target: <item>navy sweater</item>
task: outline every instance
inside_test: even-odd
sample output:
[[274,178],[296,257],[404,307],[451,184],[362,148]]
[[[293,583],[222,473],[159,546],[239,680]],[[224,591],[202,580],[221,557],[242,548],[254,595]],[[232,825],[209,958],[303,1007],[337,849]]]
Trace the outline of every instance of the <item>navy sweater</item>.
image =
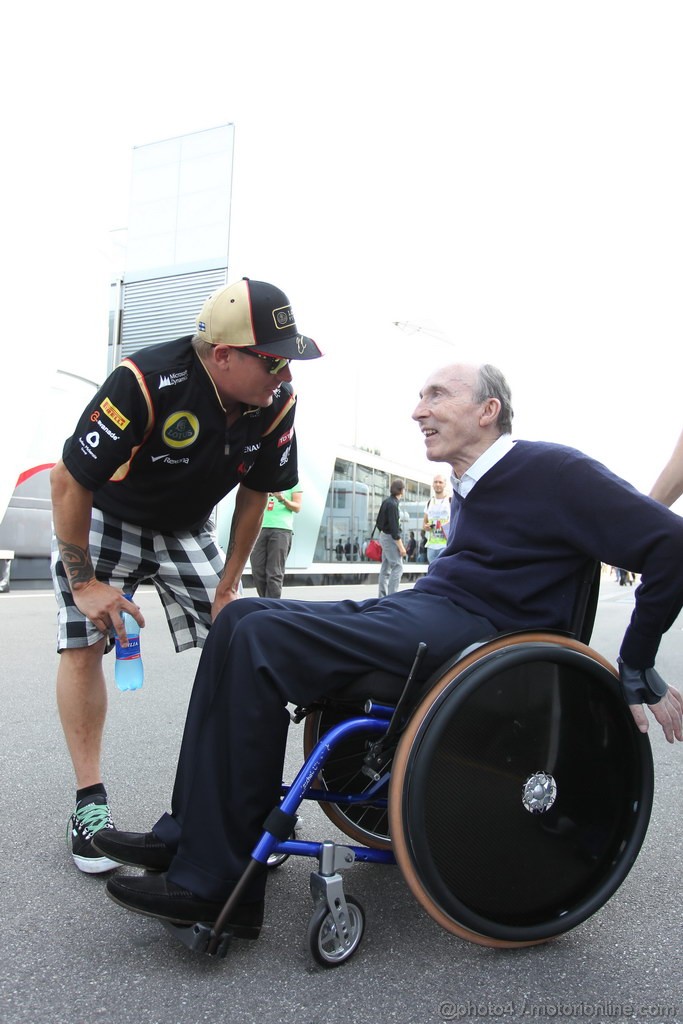
[[463,501],[454,500],[453,514],[457,517],[446,548],[414,588],[447,597],[464,608],[489,619],[501,631],[525,628],[568,629],[575,599],[577,578],[588,558],[643,574],[635,595],[635,608],[621,647],[622,660],[637,669],[653,666],[662,635],[673,624],[683,605],[683,519],[641,493],[594,460],[574,449],[549,443],[520,441],[479,480]]

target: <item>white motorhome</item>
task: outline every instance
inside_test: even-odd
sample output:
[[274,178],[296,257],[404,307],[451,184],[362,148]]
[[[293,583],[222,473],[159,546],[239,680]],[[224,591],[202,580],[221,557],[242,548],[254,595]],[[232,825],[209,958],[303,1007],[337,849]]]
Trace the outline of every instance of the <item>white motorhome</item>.
[[89,379],[58,369],[36,407],[41,411],[34,432],[22,454],[15,485],[8,503],[0,522],[0,551],[9,555],[3,561],[11,561],[11,576],[16,579],[50,579],[49,567],[51,536],[50,470],[61,455],[64,442],[71,433],[88,399],[96,392],[98,385]]

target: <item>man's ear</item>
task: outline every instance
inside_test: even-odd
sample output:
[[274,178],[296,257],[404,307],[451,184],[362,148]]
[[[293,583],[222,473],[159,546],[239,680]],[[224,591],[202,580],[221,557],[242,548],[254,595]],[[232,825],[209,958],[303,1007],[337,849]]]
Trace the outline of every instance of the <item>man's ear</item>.
[[213,347],[212,354],[213,360],[216,366],[222,369],[227,369],[232,357],[232,348],[227,345],[217,345]]
[[495,423],[499,415],[501,408],[501,401],[492,397],[488,397],[480,418],[480,426],[489,426]]

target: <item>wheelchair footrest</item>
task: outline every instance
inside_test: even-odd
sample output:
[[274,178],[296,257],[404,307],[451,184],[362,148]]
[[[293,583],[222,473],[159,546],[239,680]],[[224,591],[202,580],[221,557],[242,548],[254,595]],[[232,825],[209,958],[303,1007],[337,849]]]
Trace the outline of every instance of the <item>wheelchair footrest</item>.
[[190,950],[220,957],[225,959],[232,937],[232,932],[224,931],[216,938],[211,925],[200,923],[189,925],[181,925],[168,921],[161,921],[168,932]]

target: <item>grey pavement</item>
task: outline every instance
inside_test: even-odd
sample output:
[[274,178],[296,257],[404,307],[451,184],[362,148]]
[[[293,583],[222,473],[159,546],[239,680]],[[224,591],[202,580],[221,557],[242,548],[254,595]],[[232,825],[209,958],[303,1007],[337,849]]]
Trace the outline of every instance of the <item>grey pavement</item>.
[[[353,960],[331,971],[314,964],[305,941],[311,906],[307,883],[313,862],[292,858],[270,877],[264,929],[258,943],[234,942],[225,961],[186,951],[155,921],[127,912],[106,899],[103,878],[83,876],[72,863],[64,838],[73,795],[71,771],[54,704],[54,606],[49,591],[13,589],[0,597],[0,649],[2,712],[0,724],[1,822],[0,840],[1,900],[0,1014],[5,1024],[70,1024],[103,1020],[139,1024],[234,1021],[266,1023],[295,1020],[304,1024],[332,1021],[419,1024],[458,1019],[536,1019],[683,1021],[681,970],[681,749],[668,746],[658,730],[651,730],[657,782],[652,822],[639,860],[614,898],[587,922],[552,942],[529,948],[499,951],[468,943],[440,929],[414,901],[397,868],[358,864],[345,874],[345,890],[359,898],[367,912],[367,935]],[[141,637],[146,676],[142,691],[119,694],[113,683],[113,662],[106,669],[111,685],[104,772],[118,827],[146,831],[167,805],[197,651],[175,656],[154,590],[143,588],[138,598],[148,623]],[[613,661],[633,606],[633,592],[605,578],[592,645]],[[681,686],[683,672],[683,619],[665,637],[657,665],[665,678]],[[287,587],[284,596],[314,599],[375,595],[375,586]],[[343,839],[312,804],[306,804],[301,837]],[[301,726],[291,728],[288,772],[300,764]]]

